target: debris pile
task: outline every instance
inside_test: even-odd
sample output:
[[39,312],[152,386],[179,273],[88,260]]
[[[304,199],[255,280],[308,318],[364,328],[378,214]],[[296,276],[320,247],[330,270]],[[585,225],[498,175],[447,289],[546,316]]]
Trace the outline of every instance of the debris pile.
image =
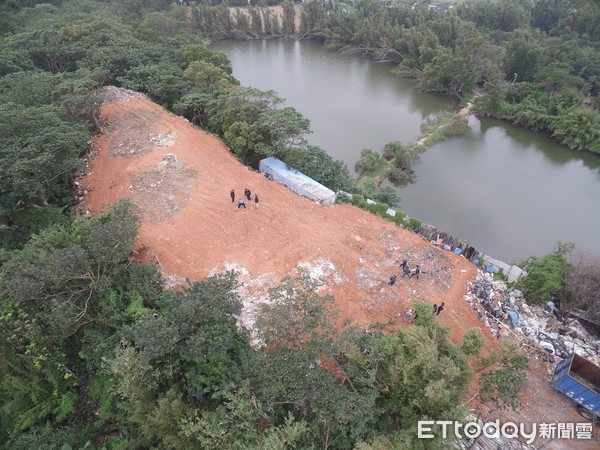
[[508,334],[517,339],[528,349],[543,351],[550,361],[555,355],[562,358],[572,353],[578,354],[596,365],[600,365],[600,341],[588,333],[575,318],[568,318],[563,321],[557,318],[559,311],[551,301],[544,307],[533,305],[528,305],[523,298],[523,293],[517,289],[509,289],[504,281],[494,281],[491,273],[479,272],[475,280],[470,284],[468,293],[464,296],[466,300],[476,312],[479,318],[497,337]]

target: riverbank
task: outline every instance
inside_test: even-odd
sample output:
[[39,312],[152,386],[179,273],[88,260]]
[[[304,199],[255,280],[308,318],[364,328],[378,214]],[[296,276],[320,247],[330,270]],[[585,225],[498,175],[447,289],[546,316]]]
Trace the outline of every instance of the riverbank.
[[418,156],[428,148],[435,144],[452,138],[465,136],[470,128],[465,119],[466,113],[461,115],[462,110],[458,113],[445,113],[436,119],[425,124],[423,133],[416,143],[403,151],[409,155],[402,155],[384,151],[382,158],[368,153],[363,157],[373,159],[367,164],[372,169],[362,172],[356,184],[361,188],[370,191],[378,187],[388,178],[394,184],[406,185],[413,181],[410,175],[414,172],[413,168],[418,162]]

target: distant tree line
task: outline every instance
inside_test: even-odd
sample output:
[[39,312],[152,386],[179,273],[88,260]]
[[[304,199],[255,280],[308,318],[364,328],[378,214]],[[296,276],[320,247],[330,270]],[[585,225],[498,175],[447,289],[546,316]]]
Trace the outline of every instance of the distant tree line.
[[314,1],[303,4],[299,29],[293,27],[293,4],[287,0],[282,3],[284,19],[274,21],[273,13],[260,6],[254,6],[228,15],[225,4],[215,8],[202,5],[193,8],[195,25],[200,32],[215,38],[298,37],[322,40],[327,46],[347,53],[365,55],[379,62],[393,65],[392,71],[401,76],[414,78],[420,90],[440,92],[468,101],[476,89],[484,95],[476,98],[475,107],[478,113],[506,119],[518,125],[550,133],[553,138],[571,148],[600,152],[600,120],[599,105],[600,83],[600,4],[591,0],[509,0],[500,2],[491,0],[461,2],[451,10],[428,8],[427,2],[403,2],[391,5],[375,0],[360,0],[350,3],[331,1]]

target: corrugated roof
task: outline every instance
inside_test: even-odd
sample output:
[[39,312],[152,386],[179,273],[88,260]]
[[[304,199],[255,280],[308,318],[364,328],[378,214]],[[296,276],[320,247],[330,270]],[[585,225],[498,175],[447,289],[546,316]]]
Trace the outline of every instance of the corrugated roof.
[[290,166],[284,162],[274,157],[270,157],[262,160],[261,163],[283,176],[291,182],[301,187],[316,197],[325,200],[336,194],[333,191],[307,176],[298,170]]

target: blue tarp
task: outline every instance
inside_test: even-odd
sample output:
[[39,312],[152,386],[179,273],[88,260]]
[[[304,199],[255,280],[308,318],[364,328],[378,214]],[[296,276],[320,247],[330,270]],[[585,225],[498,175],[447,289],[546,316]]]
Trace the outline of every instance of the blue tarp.
[[517,327],[519,319],[519,317],[517,313],[511,310],[506,310],[506,312],[509,317],[513,328]]

